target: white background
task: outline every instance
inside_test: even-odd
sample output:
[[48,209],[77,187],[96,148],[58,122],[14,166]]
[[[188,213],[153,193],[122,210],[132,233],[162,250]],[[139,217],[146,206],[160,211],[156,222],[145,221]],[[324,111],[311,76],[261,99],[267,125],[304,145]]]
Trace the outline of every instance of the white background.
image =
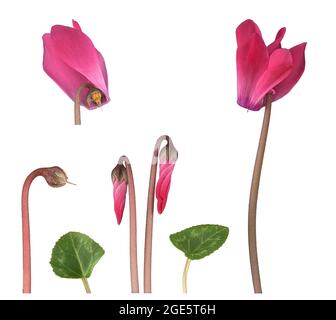
[[[171,245],[168,235],[190,226],[203,223],[223,224],[230,228],[230,234],[224,246],[211,256],[190,265],[188,298],[248,299],[275,298],[336,298],[336,205],[335,200],[336,164],[335,143],[336,132],[335,79],[335,29],[333,1],[282,1],[276,4],[269,1],[83,1],[13,1],[2,3],[0,76],[1,88],[0,141],[1,145],[0,216],[0,298],[87,298],[80,280],[68,280],[55,277],[49,264],[52,246],[59,237],[69,231],[80,231],[89,235],[104,247],[106,253],[96,267],[89,281],[93,292],[90,298],[122,299],[141,298],[185,298],[181,292],[181,278],[185,257]],[[274,104],[261,182],[257,225],[260,267],[264,293],[262,297],[253,294],[249,265],[247,239],[247,210],[250,182],[263,112],[248,112],[236,104],[235,28],[246,18],[251,18],[260,26],[266,43],[272,42],[279,28],[286,26],[288,30],[282,45],[288,48],[307,40],[305,73],[291,93]],[[140,286],[142,290],[143,245],[147,191],[152,152],[156,139],[163,134],[170,134],[179,153],[166,209],[161,216],[155,213],[153,259],[153,295],[130,295],[128,244],[128,204],[121,226],[117,225],[113,210],[112,188],[110,173],[120,155],[126,154],[132,162],[137,192],[139,270]],[[73,103],[42,70],[42,36],[55,24],[71,25],[72,17],[78,21],[105,58],[109,74],[111,102],[100,110],[88,111],[82,107],[82,127],[73,126]],[[52,190],[41,177],[34,181],[30,193],[30,208],[32,243],[32,296],[22,296],[21,189],[26,176],[36,168],[54,165],[62,167],[77,185]]]

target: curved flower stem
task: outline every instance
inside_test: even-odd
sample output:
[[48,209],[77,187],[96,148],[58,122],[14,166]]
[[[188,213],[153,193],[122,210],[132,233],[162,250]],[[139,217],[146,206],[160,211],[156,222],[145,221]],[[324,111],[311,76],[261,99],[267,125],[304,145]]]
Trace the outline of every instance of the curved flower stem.
[[91,294],[91,291],[87,278],[83,278],[80,280],[82,280],[85,290],[87,294]]
[[89,89],[90,89],[90,84],[86,83],[84,83],[77,89],[74,106],[74,111],[75,125],[81,125],[81,117],[80,110],[81,100],[81,96],[82,90],[86,88]]
[[22,226],[23,248],[23,293],[31,293],[31,254],[30,235],[29,212],[28,203],[29,189],[34,179],[39,176],[43,174],[43,169],[41,168],[32,172],[26,179],[23,186],[22,195]]
[[249,202],[248,217],[248,238],[249,246],[250,264],[253,284],[255,293],[262,293],[262,288],[261,284],[257,250],[256,227],[256,215],[258,194],[263,161],[267,138],[271,113],[272,97],[271,93],[266,96],[266,101],[264,117],[260,137],[254,168],[251,185]]
[[22,230],[23,252],[23,293],[31,293],[31,254],[30,235],[29,212],[29,207],[28,203],[29,191],[31,184],[35,178],[39,176],[43,176],[46,180],[49,185],[53,187],[58,187],[62,186],[67,183],[67,177],[65,173],[58,167],[53,167],[49,168],[40,168],[35,170],[29,174],[24,183],[22,191],[22,200],[21,204],[22,210]]
[[132,169],[129,159],[125,156],[121,156],[119,160],[119,164],[125,163],[126,171],[127,175],[127,179],[129,190],[129,200],[130,222],[130,265],[131,287],[132,293],[139,293],[138,269],[137,252],[137,227],[136,206],[136,202],[134,181]]
[[183,293],[186,294],[187,292],[187,277],[191,261],[188,257],[187,259],[186,262],[184,269],[182,280]]
[[145,236],[144,261],[144,293],[151,293],[151,279],[152,251],[152,245],[153,223],[154,197],[156,178],[158,160],[158,156],[161,144],[165,139],[167,142],[167,146],[171,141],[170,136],[164,135],[159,137],[155,145],[152,159],[152,163],[150,173],[148,194],[147,203],[146,227]]

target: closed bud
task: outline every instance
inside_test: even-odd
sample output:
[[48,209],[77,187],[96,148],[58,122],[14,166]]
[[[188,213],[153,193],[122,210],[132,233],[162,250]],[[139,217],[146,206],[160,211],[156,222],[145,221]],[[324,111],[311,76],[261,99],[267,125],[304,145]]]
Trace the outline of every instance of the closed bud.
[[127,189],[127,174],[126,169],[122,164],[118,164],[112,171],[111,175],[113,186],[114,209],[116,216],[118,225],[119,224],[120,224],[122,220],[125,205]]

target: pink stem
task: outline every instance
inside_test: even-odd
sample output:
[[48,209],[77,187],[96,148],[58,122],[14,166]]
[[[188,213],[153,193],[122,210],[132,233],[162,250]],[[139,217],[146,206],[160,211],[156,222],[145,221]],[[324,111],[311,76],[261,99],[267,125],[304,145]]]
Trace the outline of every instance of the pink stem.
[[86,88],[90,88],[90,84],[86,83],[84,83],[78,88],[76,94],[74,107],[74,111],[75,125],[81,125],[81,115],[80,110],[81,100],[81,96],[82,90]]
[[166,140],[169,144],[170,140],[169,136],[164,135],[159,138],[156,143],[154,149],[150,174],[147,204],[146,228],[145,235],[144,264],[144,293],[151,293],[152,291],[151,287],[152,269],[152,249],[153,227],[153,222],[154,200],[155,186],[156,182],[156,178],[158,159],[159,150],[162,142]]
[[24,183],[22,191],[22,228],[23,250],[23,293],[31,293],[31,254],[30,235],[29,214],[28,201],[29,189],[34,179],[39,176],[43,175],[44,169],[40,168],[29,174]]
[[256,224],[257,205],[260,181],[263,162],[265,149],[266,145],[269,126],[270,122],[272,99],[272,95],[269,93],[266,97],[266,101],[264,117],[259,142],[253,173],[250,192],[248,215],[248,235],[249,251],[251,272],[254,289],[254,292],[260,294],[262,293],[262,288],[260,276],[257,247]]
[[139,293],[138,269],[137,252],[137,227],[136,206],[136,202],[134,180],[131,165],[129,160],[126,156],[122,156],[119,160],[119,163],[125,161],[129,191],[129,200],[130,222],[130,265],[131,287],[132,293]]
[[151,293],[151,280],[152,270],[151,272],[152,264],[152,245],[153,223],[154,196],[156,178],[157,164],[152,164],[150,172],[149,188],[148,192],[147,207],[146,225],[145,238],[144,264],[144,293]]

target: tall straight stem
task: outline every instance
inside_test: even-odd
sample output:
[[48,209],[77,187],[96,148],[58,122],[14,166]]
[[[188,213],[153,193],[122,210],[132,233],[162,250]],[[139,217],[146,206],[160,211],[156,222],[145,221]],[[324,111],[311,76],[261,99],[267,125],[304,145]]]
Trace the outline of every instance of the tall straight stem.
[[187,277],[191,261],[188,257],[187,259],[186,262],[184,269],[182,280],[183,293],[186,294],[187,292]]
[[123,159],[125,159],[127,176],[129,191],[129,199],[130,221],[130,265],[131,287],[132,293],[139,293],[138,267],[137,254],[137,227],[136,206],[136,202],[134,180],[131,165],[127,157],[124,156]]
[[271,114],[272,96],[271,94],[268,94],[266,98],[266,102],[263,122],[261,131],[257,153],[254,168],[251,185],[249,202],[248,217],[248,236],[249,248],[250,264],[253,284],[255,293],[262,293],[262,289],[260,275],[259,267],[257,250],[256,227],[256,217],[258,194],[263,161],[267,138]]
[[169,143],[170,139],[168,136],[164,135],[159,138],[156,143],[153,154],[152,163],[150,171],[149,186],[148,190],[147,207],[146,224],[145,237],[144,260],[144,293],[152,293],[151,285],[152,286],[151,280],[152,276],[152,249],[153,227],[153,220],[154,202],[154,198],[156,179],[159,149],[162,142],[165,140]]
[[151,166],[149,184],[147,203],[146,229],[145,232],[145,240],[144,263],[144,293],[151,293],[152,289],[151,290],[152,267],[152,249],[153,227],[153,220],[154,200],[154,196],[156,179],[157,165],[153,163]]

